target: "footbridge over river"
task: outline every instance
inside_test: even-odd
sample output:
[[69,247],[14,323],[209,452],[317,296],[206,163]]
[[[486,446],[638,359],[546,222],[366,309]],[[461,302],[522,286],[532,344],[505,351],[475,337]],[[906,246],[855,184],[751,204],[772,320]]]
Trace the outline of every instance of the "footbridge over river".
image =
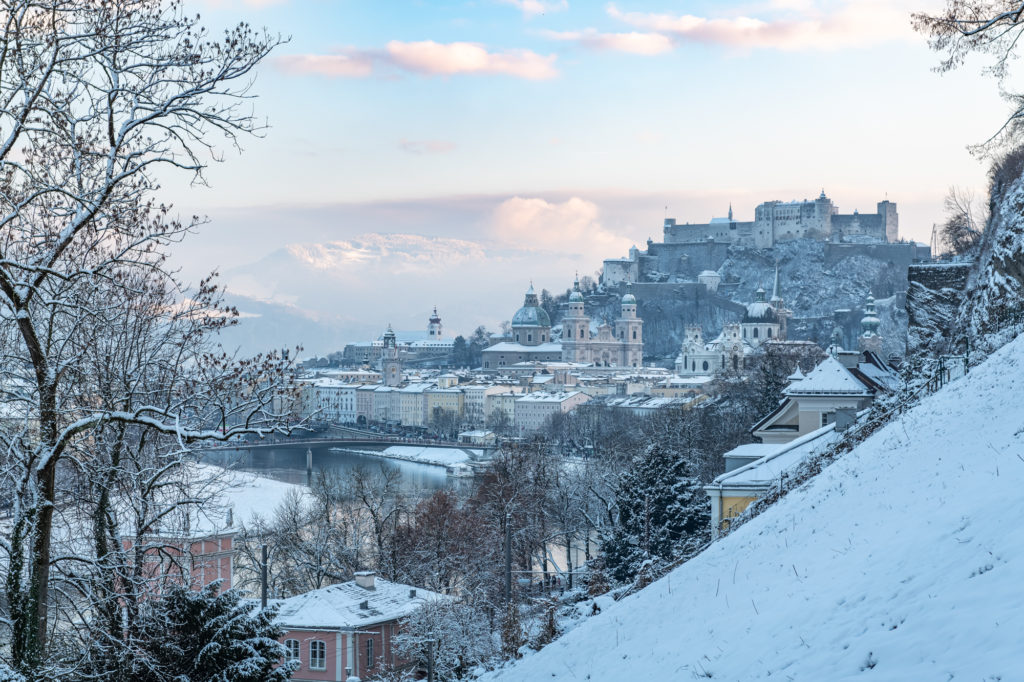
[[485,459],[496,450],[496,446],[491,446],[397,436],[344,427],[333,427],[329,435],[316,437],[298,437],[276,436],[250,441],[238,441],[208,446],[205,450],[222,451],[304,448],[365,448],[382,450],[395,445],[465,451],[475,458]]

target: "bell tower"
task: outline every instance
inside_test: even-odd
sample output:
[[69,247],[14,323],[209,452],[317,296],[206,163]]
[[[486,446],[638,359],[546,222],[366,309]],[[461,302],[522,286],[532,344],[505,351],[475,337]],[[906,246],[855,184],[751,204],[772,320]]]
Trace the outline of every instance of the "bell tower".
[[390,324],[389,324],[383,338],[383,350],[381,366],[384,376],[384,383],[386,386],[393,387],[400,385],[402,380],[402,372],[401,363],[398,356],[397,342],[395,334]]
[[573,290],[569,295],[568,306],[568,311],[562,322],[563,330],[562,342],[563,350],[563,361],[570,362],[589,362],[590,321],[585,312],[584,298],[580,289],[579,281],[577,275]]

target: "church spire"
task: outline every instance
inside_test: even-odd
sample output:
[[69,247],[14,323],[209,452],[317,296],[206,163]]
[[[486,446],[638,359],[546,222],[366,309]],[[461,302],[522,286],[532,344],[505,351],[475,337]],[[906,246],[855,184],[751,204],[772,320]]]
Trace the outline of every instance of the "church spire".
[[731,202],[730,201],[728,214],[728,218],[731,222],[733,219],[733,210]]

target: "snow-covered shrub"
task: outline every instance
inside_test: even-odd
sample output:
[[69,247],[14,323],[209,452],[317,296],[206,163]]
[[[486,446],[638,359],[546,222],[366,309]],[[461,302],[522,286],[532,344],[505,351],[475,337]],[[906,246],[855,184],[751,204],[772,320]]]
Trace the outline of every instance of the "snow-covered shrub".
[[461,678],[475,668],[489,666],[499,653],[487,618],[480,610],[464,604],[447,601],[437,601],[425,604],[403,622],[400,634],[394,640],[395,651],[399,658],[410,661],[425,669],[432,652],[436,679],[442,682]]

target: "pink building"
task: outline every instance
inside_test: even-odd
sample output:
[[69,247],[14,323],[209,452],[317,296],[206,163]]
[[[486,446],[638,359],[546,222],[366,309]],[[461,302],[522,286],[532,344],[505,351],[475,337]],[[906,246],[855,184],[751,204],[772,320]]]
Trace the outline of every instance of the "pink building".
[[441,594],[375,578],[372,572],[356,573],[356,580],[311,591],[279,602],[280,608],[276,621],[285,630],[281,640],[286,646],[288,660],[299,660],[300,666],[292,676],[295,681],[342,682],[350,676],[370,678],[385,665],[394,666],[402,663],[393,652],[393,639],[399,630],[398,621],[408,616],[425,603],[450,598]]

